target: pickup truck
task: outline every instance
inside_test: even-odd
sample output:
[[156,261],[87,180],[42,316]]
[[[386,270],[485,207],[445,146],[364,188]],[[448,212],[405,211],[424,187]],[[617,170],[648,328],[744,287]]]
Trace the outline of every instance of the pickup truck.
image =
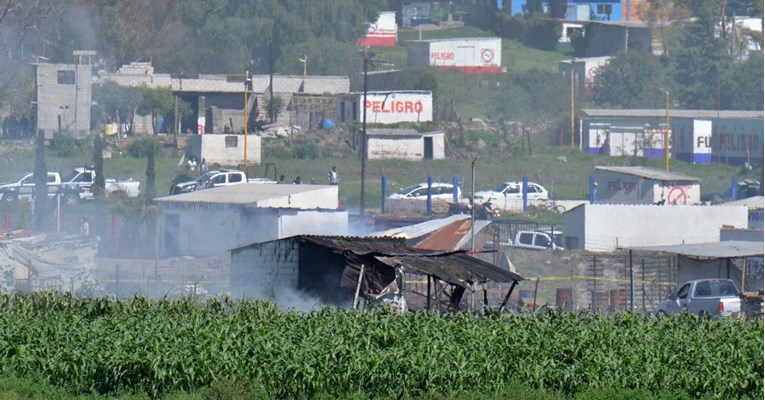
[[563,250],[562,241],[562,232],[557,230],[550,231],[546,230],[522,230],[517,232],[511,246],[516,247],[540,250],[546,249]]
[[[34,173],[26,173],[9,182],[4,183],[0,183],[0,195],[3,201],[15,201],[21,199],[28,199],[35,191]],[[58,192],[61,181],[60,173],[55,172],[47,172],[47,181],[49,197],[53,197]]]
[[670,294],[659,306],[658,315],[667,316],[682,312],[690,313],[701,316],[707,316],[711,318],[718,318],[730,316],[741,311],[741,301],[735,283],[729,279],[702,279],[685,282],[676,293]]
[[264,178],[247,178],[243,171],[231,169],[222,169],[209,171],[205,173],[195,180],[191,181],[181,182],[173,186],[170,193],[172,195],[196,191],[214,187],[235,185],[245,183],[277,183],[276,181]]
[[[94,169],[90,167],[80,167],[75,169],[63,178],[59,191],[62,196],[65,203],[69,205],[73,205],[78,203],[82,200],[94,198],[92,189],[94,184],[96,174]],[[139,187],[140,182],[132,178],[105,178],[105,192],[108,196],[116,198],[125,197],[137,197],[140,193]]]

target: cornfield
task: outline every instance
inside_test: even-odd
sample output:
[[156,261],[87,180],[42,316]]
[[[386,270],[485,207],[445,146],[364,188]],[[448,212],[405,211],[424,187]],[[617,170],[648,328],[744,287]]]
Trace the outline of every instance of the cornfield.
[[26,376],[39,376],[74,393],[113,394],[123,392],[144,392],[154,397],[207,387],[217,381],[234,379],[257,384],[272,398],[331,396],[337,398],[360,393],[371,398],[398,398],[435,392],[452,395],[473,391],[490,393],[514,382],[571,395],[593,388],[623,388],[653,391],[676,390],[695,398],[763,398],[763,326],[761,320],[734,320],[710,321],[689,315],[658,320],[637,314],[619,313],[606,317],[549,310],[545,312],[475,316],[464,313],[445,314],[421,313],[398,314],[382,311],[322,310],[310,313],[280,312],[274,305],[260,300],[245,301],[180,299],[150,300],[139,297],[123,300],[77,298],[64,293],[0,294],[0,372]]

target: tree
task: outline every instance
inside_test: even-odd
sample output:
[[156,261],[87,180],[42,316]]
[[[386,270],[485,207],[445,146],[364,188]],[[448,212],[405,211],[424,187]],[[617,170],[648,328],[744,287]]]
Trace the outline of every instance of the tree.
[[[616,108],[654,108],[658,105],[655,102],[657,98],[662,98],[659,87],[663,87],[664,91],[673,89],[674,85],[668,84],[665,79],[662,66],[654,64],[652,55],[633,51],[621,53],[611,58],[607,64],[599,68],[598,72],[594,79],[593,97],[596,105],[601,107]],[[655,82],[654,77],[658,78]]]
[[564,19],[568,6],[568,0],[548,0],[548,13],[551,18],[558,19]]
[[153,132],[157,135],[157,120],[161,117],[164,119],[167,115],[173,112],[174,106],[174,98],[170,87],[154,88],[149,88],[144,85],[139,88],[141,95],[141,101],[136,108],[137,115],[151,115]]
[[48,231],[48,216],[49,212],[48,207],[47,166],[45,156],[45,135],[43,131],[38,131],[35,143],[35,166],[34,173],[35,189],[34,212],[35,223],[38,230],[43,231]]
[[157,143],[153,140],[147,138],[148,144],[147,142],[146,155],[147,159],[145,200],[147,205],[151,203],[156,195],[155,186],[155,158],[158,147]]
[[95,212],[94,231],[100,234],[105,231],[105,209],[104,205],[105,199],[105,181],[103,163],[103,153],[104,145],[102,136],[97,134],[94,138],[93,147],[93,155],[94,171],[95,175],[92,189],[94,197],[96,213]]
[[679,2],[678,7],[684,8],[694,19],[679,21],[668,28],[667,44],[670,73],[677,86],[674,97],[683,108],[698,109],[716,109],[718,105],[718,92],[723,86],[721,71],[726,70],[730,67],[731,59],[724,54],[724,43],[716,33],[720,19],[721,4],[719,0],[688,0],[684,2]]

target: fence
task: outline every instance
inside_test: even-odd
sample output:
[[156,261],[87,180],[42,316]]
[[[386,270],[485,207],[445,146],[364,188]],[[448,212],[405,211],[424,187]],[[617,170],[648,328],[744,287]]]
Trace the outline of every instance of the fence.
[[[109,203],[104,203],[100,206],[94,201],[88,201],[75,205],[58,204],[54,198],[49,205],[49,209],[45,223],[49,228],[45,232],[74,235],[83,235],[88,233],[99,237],[99,256],[134,258],[154,258],[156,249],[156,217],[133,211],[128,207],[119,207]],[[0,232],[10,235],[19,230],[37,230],[35,216],[25,200],[0,203]],[[85,222],[87,222],[89,232],[85,232]]]

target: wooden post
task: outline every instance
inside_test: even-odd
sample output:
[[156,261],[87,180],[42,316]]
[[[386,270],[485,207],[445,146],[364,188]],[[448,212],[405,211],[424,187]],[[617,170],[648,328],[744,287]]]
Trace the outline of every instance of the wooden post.
[[357,308],[359,293],[364,273],[364,269],[365,267],[363,263],[360,270],[360,271],[356,289],[355,292],[352,309],[356,309]]
[[537,297],[538,287],[539,282],[541,278],[542,277],[538,277],[536,280],[534,290],[534,294],[532,307],[532,311],[534,311],[536,308]]
[[509,299],[514,288],[517,286],[518,282],[519,281],[513,281],[500,307],[500,310],[504,308],[509,300]]
[[426,310],[430,312],[431,304],[431,275],[427,275],[427,295]]
[[744,261],[742,269],[741,278],[741,285],[740,292],[745,292],[746,275],[746,271],[748,262],[748,257],[743,259],[745,260]]

